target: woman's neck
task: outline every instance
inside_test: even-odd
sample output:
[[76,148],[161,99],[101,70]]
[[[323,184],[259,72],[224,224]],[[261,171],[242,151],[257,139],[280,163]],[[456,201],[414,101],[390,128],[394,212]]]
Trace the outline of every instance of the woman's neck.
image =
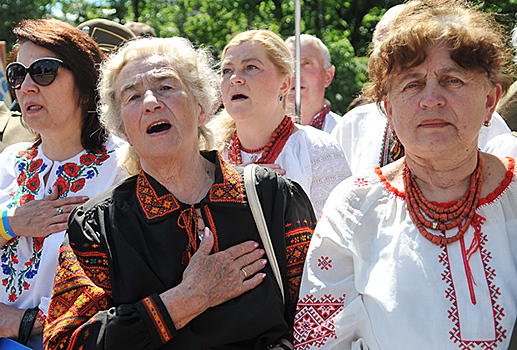
[[165,160],[161,159],[156,162],[147,162],[142,159],[142,169],[150,175],[171,192],[177,199],[183,203],[197,203],[203,199],[213,183],[215,178],[215,164],[210,162],[197,151],[197,154],[189,157],[185,156],[177,157]]
[[67,137],[63,137],[59,138],[55,137],[49,137],[45,138],[41,135],[41,144],[42,150],[46,157],[53,161],[63,161],[67,160],[80,153],[84,148],[81,141],[81,136],[79,132],[79,135],[70,135]]
[[410,154],[406,154],[406,163],[421,190],[425,197],[429,200],[441,202],[449,202],[461,198],[467,189],[470,183],[470,176],[475,171],[478,161],[478,151],[474,150],[465,157],[459,160],[437,159],[424,159],[416,157]]
[[284,111],[282,110],[269,118],[250,118],[243,120],[236,120],[236,131],[242,146],[247,149],[257,149],[265,146],[269,142],[272,135],[275,130],[281,123],[285,115]]

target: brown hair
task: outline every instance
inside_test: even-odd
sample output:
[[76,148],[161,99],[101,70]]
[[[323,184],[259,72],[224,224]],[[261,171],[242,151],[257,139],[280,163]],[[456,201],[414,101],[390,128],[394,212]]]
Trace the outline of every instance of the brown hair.
[[435,45],[444,43],[451,48],[451,59],[463,68],[486,73],[488,83],[492,85],[500,84],[504,95],[510,85],[510,81],[505,69],[511,58],[509,49],[506,45],[506,37],[502,28],[491,15],[474,8],[467,2],[462,0],[416,0],[407,2],[405,7],[393,21],[388,35],[371,55],[368,64],[370,82],[364,92],[365,96],[379,103],[389,90],[390,77],[394,74],[419,65],[426,59],[429,49]]
[[17,43],[11,52],[8,61],[13,63],[16,59],[22,42],[29,41],[51,51],[65,63],[74,76],[75,87],[79,96],[79,102],[83,108],[83,115],[81,135],[82,146],[89,151],[100,150],[108,135],[106,130],[101,124],[96,109],[98,98],[96,87],[99,73],[98,67],[104,57],[102,52],[94,40],[84,32],[65,22],[54,19],[41,19],[37,20],[25,20],[19,23],[13,31],[17,36]]

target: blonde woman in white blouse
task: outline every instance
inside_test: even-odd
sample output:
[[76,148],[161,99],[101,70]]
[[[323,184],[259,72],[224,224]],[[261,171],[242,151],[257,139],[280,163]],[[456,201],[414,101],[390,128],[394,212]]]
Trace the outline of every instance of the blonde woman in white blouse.
[[222,153],[233,165],[252,163],[267,165],[300,184],[310,198],[317,216],[319,215],[328,196],[335,186],[350,175],[348,163],[339,145],[325,133],[313,128],[294,124],[291,117],[287,115],[285,98],[289,91],[293,70],[293,58],[288,48],[279,36],[269,30],[251,30],[236,35],[226,46],[223,51],[221,66],[221,92],[225,109],[210,126],[220,133]]

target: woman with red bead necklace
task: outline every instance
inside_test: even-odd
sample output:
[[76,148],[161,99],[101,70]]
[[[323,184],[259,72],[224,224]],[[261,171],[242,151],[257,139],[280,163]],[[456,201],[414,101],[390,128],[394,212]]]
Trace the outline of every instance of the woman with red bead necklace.
[[479,130],[488,124],[499,99],[510,84],[503,70],[511,60],[504,43],[506,38],[492,17],[459,0],[413,0],[393,22],[393,29],[369,62],[370,84],[365,93],[378,103],[383,104],[391,126],[406,150],[405,157],[383,168],[377,168],[364,176],[346,179],[331,195],[317,226],[307,255],[295,320],[295,349],[360,349],[507,349],[517,314],[517,191],[514,160],[479,152],[477,147]]
[[314,207],[316,215],[319,215],[330,192],[336,185],[350,175],[349,167],[343,152],[336,142],[325,133],[312,128],[295,125],[290,117],[286,115],[286,96],[289,90],[293,69],[293,60],[288,48],[279,36],[269,30],[250,30],[237,35],[228,43],[223,51],[221,67],[221,82],[222,98],[225,110],[212,124],[213,129],[221,131],[222,152],[232,165],[251,163],[267,165],[300,184],[308,195]]

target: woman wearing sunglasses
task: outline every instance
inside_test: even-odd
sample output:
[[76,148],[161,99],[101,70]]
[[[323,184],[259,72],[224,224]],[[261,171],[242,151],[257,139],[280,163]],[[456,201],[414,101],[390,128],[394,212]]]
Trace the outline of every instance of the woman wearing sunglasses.
[[56,269],[59,249],[63,239],[69,213],[78,205],[117,182],[125,175],[117,165],[117,154],[124,150],[108,136],[96,112],[97,94],[95,89],[98,76],[97,68],[103,57],[102,52],[93,39],[79,29],[58,20],[46,19],[23,21],[13,30],[19,39],[9,58],[10,63],[6,68],[8,83],[20,104],[23,121],[37,135],[33,142],[15,144],[5,149],[0,156],[0,337],[8,337],[37,349],[42,347],[42,326],[45,320]]

